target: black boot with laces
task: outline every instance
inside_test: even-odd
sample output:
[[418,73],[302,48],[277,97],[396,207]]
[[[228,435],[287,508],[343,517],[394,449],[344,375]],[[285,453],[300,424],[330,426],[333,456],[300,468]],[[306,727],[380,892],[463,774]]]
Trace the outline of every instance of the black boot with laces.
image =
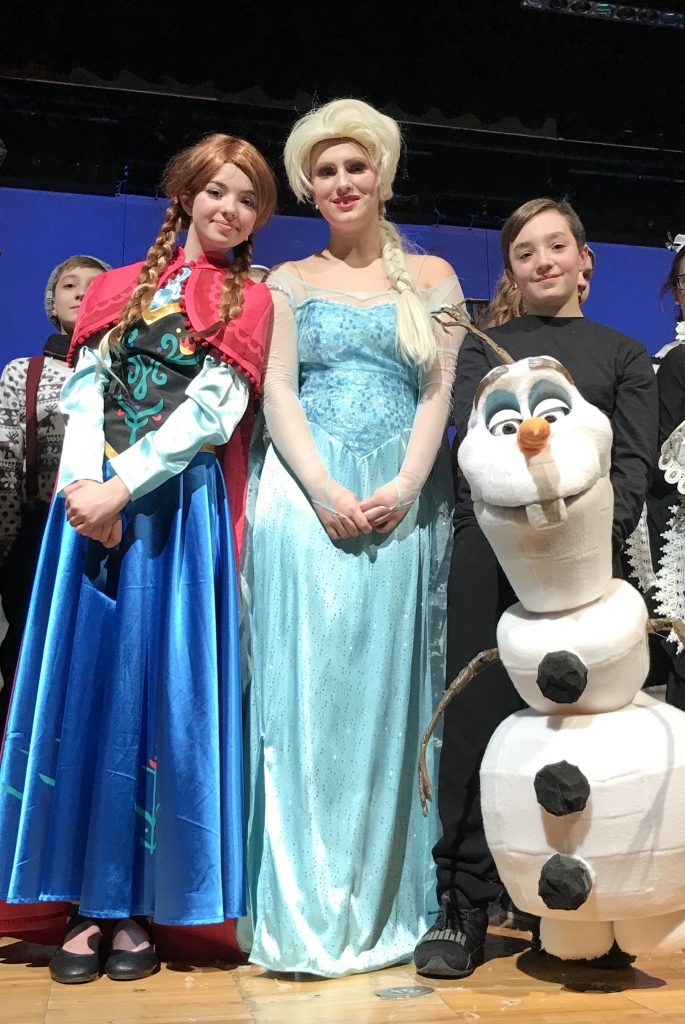
[[443,893],[441,897],[442,906],[435,923],[424,935],[415,948],[414,957],[417,973],[429,977],[463,978],[469,975],[483,962],[484,948],[488,919],[486,912],[478,907],[459,907],[451,903],[449,893]]

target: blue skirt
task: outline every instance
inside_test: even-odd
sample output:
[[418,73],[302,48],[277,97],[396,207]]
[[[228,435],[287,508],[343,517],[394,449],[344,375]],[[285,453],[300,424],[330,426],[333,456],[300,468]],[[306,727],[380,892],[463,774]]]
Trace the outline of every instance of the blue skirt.
[[213,453],[199,453],[185,471],[125,508],[123,541],[113,550],[79,536],[66,521],[64,499],[53,501],[39,562],[0,766],[0,898],[8,902],[79,901],[84,915],[107,919],[146,914],[165,924],[207,924],[244,914],[242,735],[236,570],[229,508],[222,473]]

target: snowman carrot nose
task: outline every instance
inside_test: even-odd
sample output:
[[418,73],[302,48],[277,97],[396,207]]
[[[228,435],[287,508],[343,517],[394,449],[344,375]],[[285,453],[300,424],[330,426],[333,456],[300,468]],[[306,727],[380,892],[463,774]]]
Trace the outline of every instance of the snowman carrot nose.
[[518,434],[517,438],[518,444],[524,454],[534,454],[540,451],[545,446],[550,435],[551,430],[550,423],[545,419],[541,417],[532,417],[523,421],[518,428]]

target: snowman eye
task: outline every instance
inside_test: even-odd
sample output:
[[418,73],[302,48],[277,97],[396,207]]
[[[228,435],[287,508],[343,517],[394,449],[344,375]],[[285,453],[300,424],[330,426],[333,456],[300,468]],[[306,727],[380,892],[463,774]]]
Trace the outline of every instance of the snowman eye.
[[567,388],[558,382],[546,377],[535,382],[530,390],[528,405],[532,416],[546,419],[550,424],[554,424],[568,415],[572,408],[573,400]]
[[486,398],[483,412],[486,428],[495,436],[500,436],[504,434],[516,434],[519,425],[523,420],[518,399],[512,392],[502,389],[498,389],[489,393]]
[[489,431],[493,436],[514,435],[517,433],[519,425],[523,420],[522,414],[516,410],[510,408],[496,411],[491,417],[487,425]]
[[532,416],[543,418],[552,424],[556,422],[569,414],[570,410],[570,405],[560,397],[555,397],[551,398],[545,398],[538,402],[532,412]]

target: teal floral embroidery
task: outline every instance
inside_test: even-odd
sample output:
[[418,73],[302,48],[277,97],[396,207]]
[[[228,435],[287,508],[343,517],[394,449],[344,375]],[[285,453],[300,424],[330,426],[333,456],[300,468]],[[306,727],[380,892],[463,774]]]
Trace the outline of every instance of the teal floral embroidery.
[[163,386],[167,382],[168,376],[164,371],[160,363],[154,359],[149,362],[140,355],[136,355],[129,359],[127,381],[133,388],[133,396],[136,401],[142,401],[146,398],[148,391],[148,377],[154,385]]
[[[132,327],[125,337],[119,380],[125,376],[127,386],[119,389],[122,393],[117,395],[118,415],[124,419],[124,423],[129,429],[129,445],[135,444],[141,431],[148,427],[150,421],[161,422],[166,403],[164,397],[159,397],[159,390],[169,383],[168,369],[172,366],[198,366],[203,354],[200,346],[188,336],[183,334],[180,327],[173,332],[166,330],[156,342],[156,352],[160,353],[161,359],[156,358],[145,348],[146,340],[139,327]],[[144,408],[146,400],[157,398],[155,405]],[[136,346],[143,350],[132,351]]]
[[179,344],[180,336],[166,331],[161,338],[159,344],[160,349],[164,351],[167,359],[182,362],[188,361],[182,356],[177,360],[174,359],[179,350]]
[[150,420],[156,416],[160,416],[164,405],[164,400],[160,399],[155,405],[147,409],[136,410],[127,402],[123,398],[118,398],[117,402],[124,417],[124,424],[130,428],[130,444],[132,445],[136,442],[138,432],[146,427]]
[[141,844],[152,854],[156,849],[156,838],[157,816],[160,806],[156,799],[157,787],[157,760],[150,759],[144,767],[144,771],[152,777],[151,811],[136,804],[135,805],[135,812],[146,822],[145,829],[145,835],[141,837]]
[[197,345],[190,337],[177,333],[165,332],[160,339],[157,351],[164,352],[166,361],[177,365],[186,366],[198,365],[200,357]]

